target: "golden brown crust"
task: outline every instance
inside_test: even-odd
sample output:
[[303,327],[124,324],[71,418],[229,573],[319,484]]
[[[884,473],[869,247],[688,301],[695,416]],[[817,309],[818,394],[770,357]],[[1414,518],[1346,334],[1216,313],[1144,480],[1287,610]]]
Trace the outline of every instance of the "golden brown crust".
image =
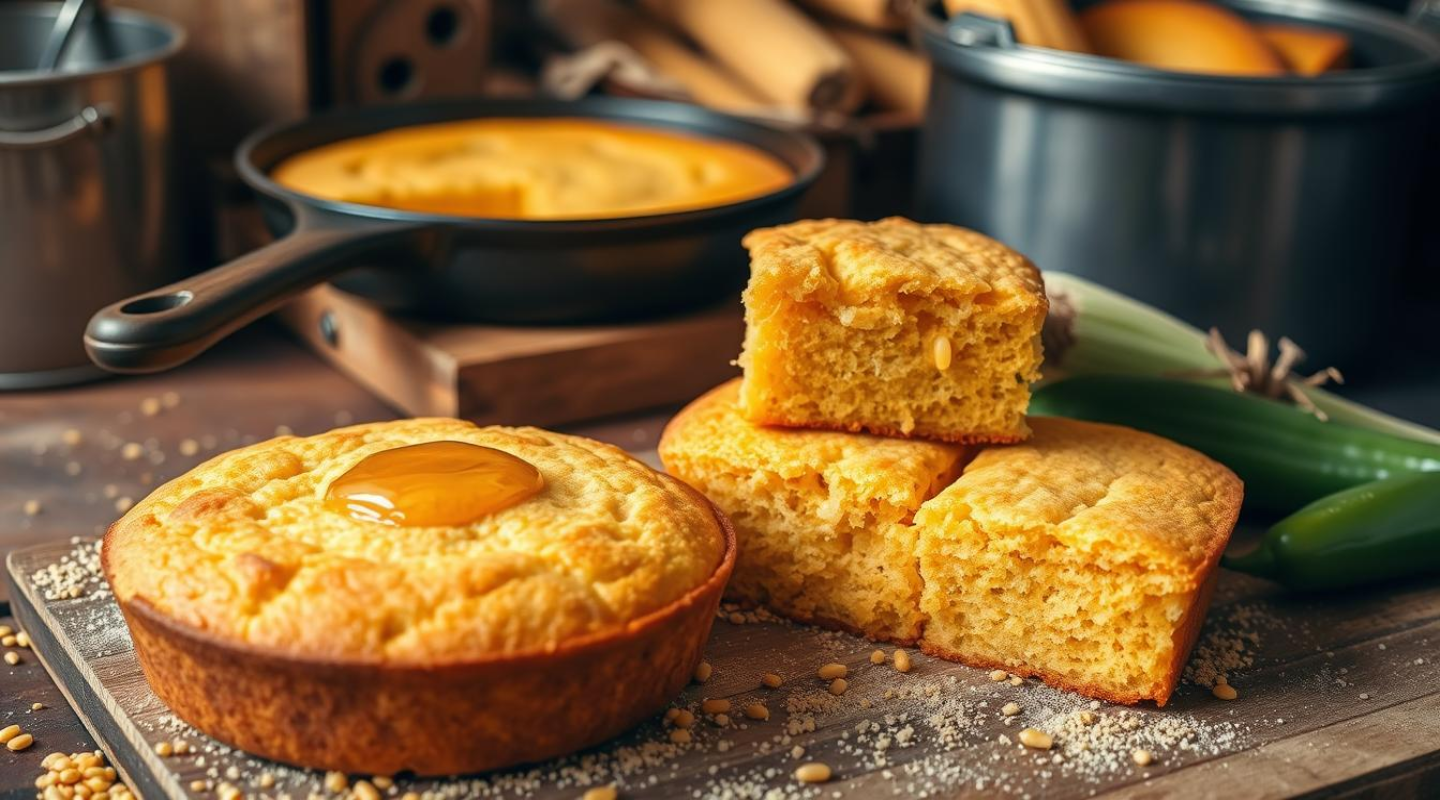
[[[141,597],[170,617],[241,642],[277,648],[301,656],[430,665],[497,652],[518,652],[624,624],[684,594],[712,574],[722,546],[708,506],[677,490],[680,484],[609,445],[537,429],[481,428],[460,420],[422,419],[353,426],[310,437],[282,437],[219,456],[152,492],[106,534],[104,545],[117,598]],[[371,453],[426,441],[462,441],[503,450],[534,464],[546,480],[540,495],[463,525],[399,528],[358,521],[326,509],[323,498],[330,483]]]
[[[686,684],[699,660],[736,555],[734,531],[722,513],[707,503],[724,539],[723,556],[709,579],[670,604],[614,629],[523,652],[495,654],[440,665],[361,663],[339,659],[299,657],[276,649],[243,644],[173,619],[140,597],[120,600],[147,682],[179,718],[223,742],[269,759],[308,767],[385,775],[410,770],[420,775],[443,775],[482,771],[553,757],[604,741],[656,712]],[[102,551],[102,568],[111,575],[109,551]],[[677,487],[700,503],[704,499],[687,487]]]

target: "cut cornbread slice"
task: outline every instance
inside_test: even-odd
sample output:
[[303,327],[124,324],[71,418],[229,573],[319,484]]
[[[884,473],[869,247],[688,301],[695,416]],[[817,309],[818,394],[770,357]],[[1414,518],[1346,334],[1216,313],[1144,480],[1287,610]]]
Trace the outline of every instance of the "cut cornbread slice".
[[856,631],[874,639],[911,643],[920,634],[920,582],[915,554],[916,536],[909,522],[920,504],[956,477],[967,450],[960,446],[821,431],[788,430],[755,426],[742,418],[737,407],[738,381],[731,381],[693,402],[668,425],[659,448],[661,460],[672,474],[704,493],[730,517],[737,531],[738,563],[726,593],[733,598],[760,603],[795,619]]
[[821,428],[961,442],[1001,442],[1023,440],[1030,382],[1038,378],[1042,357],[1040,334],[1048,306],[1038,270],[1025,257],[978,233],[949,225],[923,225],[896,217],[872,223],[834,220],[807,221],[752,232],[744,241],[750,251],[752,272],[745,296],[747,330],[740,362],[745,371],[740,401],[745,416],[756,423]]
[[1228,469],[1185,447],[1127,428],[1043,417],[1029,419],[1034,434],[1026,444],[986,449],[967,466],[962,476],[917,512],[920,570],[925,582],[921,607],[927,619],[921,645],[927,652],[979,666],[1000,668],[1116,702],[1167,701],[1203,619],[1220,556],[1239,513],[1242,484]]

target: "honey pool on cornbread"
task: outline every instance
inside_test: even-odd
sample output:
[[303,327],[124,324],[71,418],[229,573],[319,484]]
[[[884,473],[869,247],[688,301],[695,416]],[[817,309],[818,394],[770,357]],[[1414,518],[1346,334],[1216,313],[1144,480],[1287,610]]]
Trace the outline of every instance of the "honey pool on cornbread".
[[781,160],[748,145],[652,127],[580,118],[490,118],[413,126],[324,145],[284,160],[272,174],[282,186],[320,198],[420,212],[483,218],[534,220],[599,219],[651,215],[724,205],[764,195],[791,184],[796,176]]
[[[155,491],[109,530],[102,553],[105,573],[126,618],[149,684],[177,716],[219,740],[267,758],[311,767],[387,774],[407,770],[429,775],[478,771],[560,755],[609,738],[654,712],[683,687],[697,663],[735,553],[729,524],[700,494],[608,445],[536,429],[480,428],[458,420],[426,419],[356,426],[306,438],[282,437],[217,457]],[[543,727],[515,722],[534,717],[553,721]]]

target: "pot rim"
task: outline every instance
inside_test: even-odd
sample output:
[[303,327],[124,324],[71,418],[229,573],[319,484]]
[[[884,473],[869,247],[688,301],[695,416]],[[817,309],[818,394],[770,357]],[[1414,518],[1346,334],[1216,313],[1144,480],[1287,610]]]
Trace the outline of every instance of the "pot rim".
[[1315,114],[1368,113],[1411,104],[1434,96],[1440,87],[1440,41],[1403,22],[1402,18],[1342,0],[1317,3],[1301,0],[1222,0],[1222,4],[1238,11],[1283,18],[1286,23],[1337,28],[1347,33],[1362,32],[1406,45],[1423,54],[1412,62],[1342,71],[1315,76],[1256,77],[1192,73],[1161,69],[1104,57],[979,39],[937,15],[934,1],[915,8],[914,24],[927,52],[942,69],[957,77],[1001,89],[1081,103],[1095,103],[1160,112],[1192,112],[1246,116],[1303,116]]
[[[106,6],[105,13],[108,18],[157,29],[167,37],[165,44],[157,48],[126,57],[102,62],[90,68],[71,70],[41,71],[37,69],[0,71],[0,89],[54,85],[129,72],[168,60],[178,53],[187,44],[188,34],[182,27],[165,18],[131,9]],[[12,11],[59,9],[60,3],[37,0],[17,0],[0,5],[0,14]]]
[[[825,166],[822,147],[808,134],[687,104],[630,98],[588,97],[577,100],[533,98],[481,98],[340,109],[263,127],[243,140],[233,159],[238,172],[247,185],[299,212],[320,211],[346,218],[448,226],[498,233],[588,233],[681,228],[712,223],[716,218],[749,211],[794,197],[809,188]],[[666,130],[673,130],[746,145],[781,160],[794,173],[790,182],[771,192],[723,204],[669,212],[631,216],[542,220],[465,216],[421,212],[321,198],[284,187],[269,176],[277,160],[325,144],[406,127],[489,117],[574,117],[614,121]],[[303,147],[276,145],[277,141],[310,133],[320,140]],[[262,158],[256,151],[274,145],[287,152],[277,158]],[[769,146],[753,140],[767,138],[784,145]],[[750,139],[726,131],[745,130]]]

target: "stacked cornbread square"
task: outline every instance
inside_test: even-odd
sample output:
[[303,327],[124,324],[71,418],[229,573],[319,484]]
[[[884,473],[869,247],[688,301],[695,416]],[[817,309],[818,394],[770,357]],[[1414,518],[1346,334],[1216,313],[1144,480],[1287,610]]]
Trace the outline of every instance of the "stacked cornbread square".
[[[1025,675],[1116,702],[1168,701],[1204,615],[1218,562],[1240,509],[1241,484],[1230,471],[1199,454],[1156,436],[1114,426],[1023,416],[1040,355],[1036,338],[1046,307],[1035,268],[997,243],[958,228],[887,220],[873,224],[827,221],[804,223],[753,233],[743,379],[720,387],[691,404],[667,427],[659,452],[667,468],[713,500],[735,523],[740,553],[728,593],[804,621],[860,632],[872,638],[919,645],[933,655]],[[916,364],[941,334],[949,341],[949,363],[925,376]],[[844,431],[879,431],[893,438]]]
[[744,416],[757,423],[842,430],[960,442],[1005,442],[1023,440],[1030,383],[1038,378],[1042,356],[1040,334],[1048,306],[1038,270],[1020,254],[979,233],[949,225],[925,225],[894,217],[874,223],[830,220],[807,221],[753,232],[744,240],[751,253],[752,276],[745,293],[747,331],[740,363],[745,370],[740,400]]
[[917,531],[911,523],[921,504],[957,477],[967,451],[958,445],[829,432],[759,427],[744,420],[737,405],[739,382],[732,380],[695,401],[671,422],[662,440],[661,455],[666,467],[727,511],[742,540],[736,570],[726,591],[730,597],[764,605],[798,620],[849,630],[875,639],[911,643],[918,639],[922,623]]

